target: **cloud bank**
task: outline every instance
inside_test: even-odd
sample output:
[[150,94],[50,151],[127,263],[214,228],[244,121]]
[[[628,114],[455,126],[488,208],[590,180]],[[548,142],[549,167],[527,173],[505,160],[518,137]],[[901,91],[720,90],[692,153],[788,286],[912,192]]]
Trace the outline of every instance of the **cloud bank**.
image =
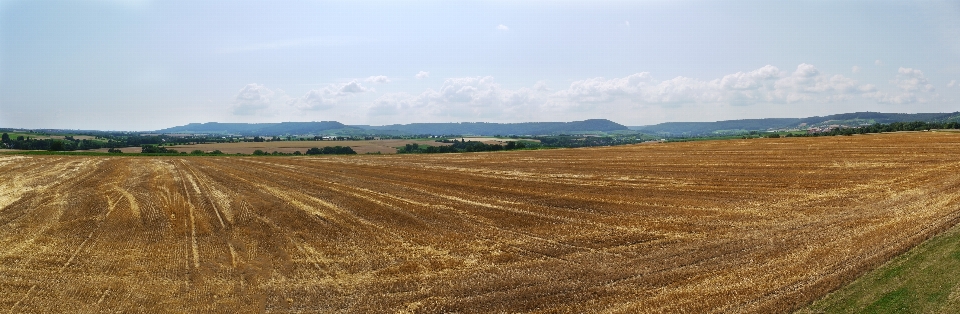
[[[300,97],[289,97],[281,90],[272,90],[256,83],[245,86],[236,94],[233,111],[237,115],[268,114],[273,110],[320,111],[336,107],[353,112],[355,116],[377,121],[531,121],[547,119],[569,120],[570,116],[586,114],[592,117],[616,117],[625,113],[677,110],[681,108],[700,110],[723,108],[747,108],[759,104],[781,108],[820,106],[849,102],[887,104],[925,103],[939,98],[933,85],[920,70],[901,67],[887,88],[883,89],[840,74],[826,74],[812,64],[801,63],[795,69],[785,70],[769,65],[748,71],[741,71],[710,80],[679,76],[663,80],[646,71],[615,78],[598,77],[574,81],[562,88],[549,88],[546,82],[540,81],[530,87],[506,88],[489,76],[446,78],[438,88],[429,88],[418,93],[402,92],[379,93],[361,83],[382,84],[391,82],[386,76],[374,76],[311,90]],[[428,78],[430,73],[421,70],[415,78]],[[354,98],[358,95],[365,95],[362,102]]]

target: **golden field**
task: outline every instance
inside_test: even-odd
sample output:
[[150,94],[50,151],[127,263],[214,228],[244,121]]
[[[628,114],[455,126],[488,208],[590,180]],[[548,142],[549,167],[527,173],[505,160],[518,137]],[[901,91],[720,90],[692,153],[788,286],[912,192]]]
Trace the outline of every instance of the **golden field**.
[[[268,153],[275,151],[289,154],[298,151],[304,153],[309,149],[315,147],[321,148],[328,146],[345,146],[350,147],[359,154],[375,153],[390,154],[395,154],[398,147],[414,143],[419,145],[434,146],[451,145],[430,140],[384,139],[386,140],[363,140],[341,141],[282,141],[260,142],[218,143],[197,144],[168,146],[182,152],[189,152],[195,150],[202,150],[208,152],[218,149],[227,154],[251,154],[256,150],[262,150]],[[141,149],[137,147],[137,152]]]
[[467,154],[292,157],[121,157],[0,155],[0,310],[11,312],[484,312],[787,312],[801,307],[958,222],[960,206],[960,134],[928,132],[836,137],[739,140]]
[[[268,153],[275,151],[290,154],[296,151],[304,153],[309,149],[315,147],[320,148],[330,146],[345,146],[350,147],[359,154],[396,154],[397,148],[409,144],[415,143],[419,145],[434,146],[451,145],[431,140],[401,139],[388,139],[384,140],[364,140],[342,141],[282,141],[258,142],[212,143],[196,144],[165,146],[163,147],[174,149],[180,152],[190,152],[194,150],[201,150],[207,152],[218,150],[226,154],[251,154],[258,149]],[[125,147],[119,149],[125,153],[141,153],[141,147]],[[103,148],[88,151],[106,153],[110,148]]]

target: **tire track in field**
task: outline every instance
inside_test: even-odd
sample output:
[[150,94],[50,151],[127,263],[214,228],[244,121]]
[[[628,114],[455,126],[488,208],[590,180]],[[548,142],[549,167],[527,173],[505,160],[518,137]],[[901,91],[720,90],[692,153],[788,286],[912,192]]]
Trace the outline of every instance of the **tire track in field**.
[[[87,167],[87,171],[66,179],[58,181],[35,190],[35,196],[25,199],[20,199],[15,205],[20,205],[21,209],[20,215],[7,219],[6,215],[12,215],[16,213],[4,212],[0,215],[0,235],[7,232],[14,233],[18,236],[12,238],[0,238],[0,256],[10,255],[19,251],[23,248],[32,245],[36,238],[54,226],[55,222],[63,213],[66,200],[62,197],[61,190],[70,191],[66,187],[75,186],[82,182],[88,181],[102,170],[96,167],[97,165]],[[30,230],[25,230],[19,227],[21,221],[32,217],[39,220],[39,226],[23,222]],[[48,215],[39,215],[38,212],[49,209],[54,204],[60,204],[59,209]],[[82,163],[84,166],[93,161],[89,160]],[[52,170],[46,173],[56,172]],[[17,243],[11,245],[11,241]],[[60,177],[65,176],[61,173]],[[53,190],[53,193],[47,192]],[[33,217],[38,215],[42,217]]]
[[[215,184],[210,181],[208,177],[204,176],[198,175],[194,167],[188,165],[181,159],[181,165],[190,172],[191,176],[187,177],[196,192],[201,196],[201,201],[208,202],[216,216],[224,236],[217,238],[222,238],[227,247],[230,258],[232,268],[237,269],[239,265],[237,251],[232,242],[230,237],[226,232],[232,228],[233,218],[232,211],[229,211],[231,214],[227,215],[230,206],[221,204],[219,207],[217,203],[222,201],[223,196],[221,192],[213,187]],[[204,190],[209,192],[205,194],[200,191]],[[199,188],[198,186],[196,182],[199,182]],[[224,218],[228,221],[225,223]],[[209,199],[213,197],[217,199]],[[220,214],[224,211],[224,215]]]
[[[392,198],[415,204],[420,204],[447,209],[453,209],[477,226],[498,232],[512,235],[551,245],[559,247],[564,247],[576,250],[591,252],[603,255],[619,257],[624,257],[619,254],[582,246],[575,245],[541,237],[527,232],[504,228],[485,222],[481,218],[449,206],[436,204],[430,205],[423,203],[411,201],[398,197]],[[325,188],[343,194],[371,201],[378,204],[392,208],[399,212],[408,212],[405,209],[386,204],[368,195],[364,195],[348,191],[350,189],[373,192],[369,194],[377,195],[381,193],[370,190],[356,187],[325,180],[320,180]],[[439,193],[432,193],[430,195],[470,205],[489,208],[509,212],[526,214],[543,218],[542,214],[490,204],[473,201]],[[554,259],[576,263],[572,261],[540,252],[535,252],[521,247],[513,246],[517,249]],[[288,176],[299,175],[298,169],[280,166],[280,168],[287,168]],[[421,186],[420,191],[428,191],[428,186]],[[262,162],[256,162],[264,165],[277,166],[270,163]],[[418,185],[407,181],[406,185]],[[473,235],[486,234],[486,232],[479,232]],[[566,222],[579,223],[568,219]],[[381,182],[389,181],[381,177]],[[493,239],[493,237],[480,237],[486,239]],[[339,189],[332,186],[341,187]]]
[[[69,177],[65,180],[59,180],[45,189],[57,189],[52,199],[56,201],[49,202],[45,201],[41,202],[42,206],[30,213],[35,213],[43,208],[55,207],[59,209],[55,215],[48,216],[44,215],[44,219],[40,227],[36,228],[27,241],[21,242],[12,250],[17,251],[32,244],[42,235],[54,227],[66,209],[67,197],[61,194],[59,190],[64,187],[85,186],[85,182],[91,181],[95,178],[104,177],[103,173],[113,169],[105,169],[102,165],[104,161],[110,161],[105,159],[90,165],[94,161],[90,159],[66,165],[73,166],[69,172],[58,175],[58,179],[68,176],[73,172],[86,171]],[[9,313],[16,313],[19,306],[30,299],[41,283],[34,283],[27,291],[10,309]],[[88,236],[75,251],[71,252],[71,256],[56,273],[61,274],[66,268],[90,237]],[[26,256],[28,260],[22,264],[31,264],[33,260],[50,249],[44,245],[42,250]],[[8,247],[2,254],[6,256],[10,255],[12,251]],[[25,214],[10,222],[13,222],[27,215]],[[64,189],[68,192],[77,189]],[[44,200],[51,199],[44,196]],[[99,185],[94,182],[94,186]]]
[[[40,193],[51,187],[58,185],[58,180],[49,180],[52,175],[66,173],[70,164],[59,162],[63,159],[43,158],[28,158],[24,157],[16,160],[22,160],[0,173],[3,180],[0,180],[0,214],[12,203],[18,200],[26,194],[32,192]],[[47,164],[48,162],[53,164],[52,166]],[[40,181],[46,181],[46,183]]]
[[134,215],[138,222],[140,217],[138,205],[136,199],[127,191],[114,182],[108,185],[118,194],[116,202],[108,195],[104,195],[107,201],[107,210],[97,221],[97,225],[87,235],[71,254],[69,259],[59,269],[58,273],[63,273],[73,262],[89,241],[94,238],[94,235],[100,231],[103,225],[114,211],[118,203],[125,200],[131,208],[131,214]]
[[[292,205],[303,212],[318,218],[320,222],[349,228],[350,226],[355,225],[361,228],[357,232],[364,232],[372,237],[393,242],[406,243],[403,237],[394,232],[340,206],[317,197],[282,186],[275,186],[253,182],[242,177],[232,172],[225,172],[234,179],[242,181],[263,191],[265,191],[277,198]],[[325,208],[333,214],[329,214],[317,208]],[[385,233],[392,237],[382,237],[376,235]],[[322,187],[328,190],[329,187]],[[289,190],[289,192],[284,192],[284,190]]]
[[[688,264],[687,266],[679,268],[665,268],[661,269],[661,272],[669,272],[682,271],[685,269],[691,269],[700,265],[706,265],[713,262],[713,261],[721,259],[724,255],[720,255],[707,259],[703,259],[699,260],[692,264]],[[646,273],[633,277],[624,278],[625,280],[636,279],[651,275],[653,273],[646,272]],[[617,284],[623,284],[624,280],[617,280]],[[293,169],[291,167],[288,166],[283,168]],[[382,180],[382,177],[377,179]],[[330,173],[335,173],[334,171]],[[406,183],[409,184],[409,182]]]
[[[254,171],[260,171],[245,167],[243,172],[225,171],[216,171],[216,173],[228,175],[231,179],[227,180],[244,182],[293,205],[298,209],[307,214],[315,214],[319,211],[318,207],[331,211],[334,215],[324,215],[320,221],[346,227],[353,223],[363,228],[355,231],[359,234],[363,234],[368,241],[376,240],[381,243],[394,243],[388,247],[421,247],[409,241],[402,235],[387,226],[382,226],[367,219],[349,209],[324,200],[320,198],[282,185],[274,186],[256,183],[238,175],[237,173],[249,175]],[[305,239],[298,241],[290,237],[285,238],[309,261],[314,264],[314,268],[325,271],[325,267],[320,267],[321,264],[329,264],[329,260],[312,247]],[[351,193],[326,186],[321,188],[345,195],[356,195],[355,193]],[[363,198],[370,202],[382,206],[392,206],[376,200]],[[274,226],[279,227],[266,217],[261,216],[257,219],[265,220]],[[359,277],[370,277],[365,274]],[[317,188],[321,186],[311,185]],[[223,166],[217,164],[218,168]]]
[[[196,221],[194,213],[194,206],[191,200],[190,191],[186,184],[186,176],[180,168],[174,168],[180,180],[186,202],[186,205],[188,213],[189,229],[190,231],[189,236],[189,240],[191,251],[191,260],[193,269],[200,269],[199,252],[199,247],[196,236]],[[183,161],[182,159],[178,160],[184,168]],[[177,167],[175,163],[173,167]]]
[[[214,190],[205,182],[205,178],[197,175],[193,168],[189,166],[181,159],[181,164],[189,173],[187,178],[194,190],[200,198],[199,200],[209,204],[213,210],[222,229],[226,229],[228,227],[224,222],[224,220],[214,201],[207,198],[201,190],[212,191]],[[206,193],[206,196],[214,196],[214,193]],[[197,181],[201,184],[198,186]],[[200,189],[202,185],[203,189]],[[196,181],[193,179],[196,178]]]

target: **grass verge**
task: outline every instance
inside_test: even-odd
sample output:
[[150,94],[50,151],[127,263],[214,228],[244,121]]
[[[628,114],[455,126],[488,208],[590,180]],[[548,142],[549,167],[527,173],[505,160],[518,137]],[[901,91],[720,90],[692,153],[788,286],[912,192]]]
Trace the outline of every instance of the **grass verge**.
[[864,275],[849,285],[820,299],[797,313],[955,313],[960,307],[960,224],[910,250],[879,268]]

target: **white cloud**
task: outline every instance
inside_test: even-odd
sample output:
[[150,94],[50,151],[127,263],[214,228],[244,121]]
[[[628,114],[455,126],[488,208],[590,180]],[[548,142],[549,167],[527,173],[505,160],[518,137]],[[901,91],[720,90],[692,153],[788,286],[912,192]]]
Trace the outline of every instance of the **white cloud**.
[[922,71],[916,69],[899,67],[897,77],[889,82],[900,91],[886,91],[876,90],[862,94],[864,97],[876,100],[878,103],[887,104],[899,104],[928,103],[940,97],[935,92],[935,88],[924,75]]
[[861,68],[858,66],[853,66],[851,70],[852,73],[856,74],[861,72]]
[[420,72],[415,75],[415,78],[420,79],[429,78],[429,72],[422,71],[418,71]]
[[[660,112],[675,111],[682,107],[700,112],[747,111],[761,108],[748,106],[756,104],[792,104],[775,110],[800,112],[796,108],[814,107],[827,108],[843,102],[859,105],[874,101],[885,104],[905,104],[929,102],[939,97],[922,71],[909,68],[900,68],[894,80],[882,87],[862,83],[841,74],[825,73],[813,65],[801,63],[792,71],[784,71],[772,65],[734,73],[710,80],[680,76],[669,79],[658,79],[646,71],[615,78],[593,78],[575,81],[564,87],[550,89],[543,80],[528,87],[507,88],[497,83],[493,77],[468,77],[447,79],[439,86],[418,92],[376,94],[375,89],[362,85],[390,81],[386,76],[375,76],[326,86],[309,91],[299,98],[288,97],[279,89],[272,90],[257,84],[248,84],[235,96],[234,113],[238,115],[303,114],[307,111],[337,109],[340,114],[347,111],[356,118],[366,116],[367,121],[385,121],[391,123],[402,121],[529,121],[554,119],[569,120],[573,117],[612,117],[639,112]],[[428,78],[430,73],[421,70],[415,77]],[[955,79],[947,87],[957,86]],[[364,99],[360,94],[374,94]]]
[[330,109],[334,106],[356,94],[375,91],[371,88],[367,88],[357,81],[354,80],[344,84],[332,84],[320,89],[314,89],[309,91],[302,97],[289,101],[290,105],[298,109],[305,110],[325,110]]
[[496,28],[501,31],[509,31],[509,27],[506,26],[502,24],[499,24]]
[[324,110],[332,108],[338,101],[337,97],[331,94],[328,89],[315,89],[309,91],[303,96],[293,101],[292,104],[295,108],[303,110]]
[[624,21],[621,25],[625,26],[626,27],[630,27],[630,22],[628,21]]
[[348,94],[361,93],[365,92],[372,91],[372,89],[363,87],[360,83],[355,80],[341,86],[338,90],[337,93],[338,96],[342,96]]
[[926,92],[930,92],[935,90],[933,85],[928,81],[920,70],[909,68],[899,67],[897,78],[892,82],[902,90],[906,92],[922,91]]
[[377,83],[381,84],[390,83],[390,79],[386,76],[381,75],[379,76],[370,76],[363,81],[367,82],[372,83]]
[[369,116],[391,116],[395,118],[404,118],[421,121],[442,119],[442,118],[458,120],[469,119],[488,120],[492,119],[503,120],[526,119],[533,118],[540,104],[544,103],[544,93],[528,88],[521,88],[514,90],[504,89],[491,77],[447,78],[438,90],[428,89],[417,96],[404,93],[386,94],[379,97],[369,109]]
[[297,98],[290,97],[281,89],[272,90],[260,84],[249,84],[243,87],[235,97],[232,108],[233,115],[243,116],[255,115],[266,116],[274,116],[291,112],[291,109],[302,110],[325,110],[330,109],[357,94],[375,91],[371,88],[364,87],[360,82],[354,80],[347,83],[339,84],[332,84],[325,87],[311,90],[307,92],[302,96]]
[[727,75],[720,79],[719,83],[722,88],[733,90],[738,90],[755,89],[759,87],[769,80],[778,78],[780,75],[780,70],[773,66],[768,65],[756,70],[744,73],[745,72],[738,72],[733,74]]
[[957,86],[957,84],[956,80],[951,80],[947,85],[947,87],[952,87]]
[[607,79],[597,78],[573,82],[568,89],[559,91],[552,95],[552,100],[574,104],[627,102],[637,104],[663,104],[706,103],[738,105],[746,105],[759,102],[776,103],[789,103],[802,102],[827,103],[852,99],[858,93],[872,91],[876,88],[871,85],[860,85],[857,81],[842,75],[825,76],[815,66],[801,63],[793,73],[782,72],[776,66],[768,65],[752,71],[734,73],[709,81],[685,77],[678,77],[665,81],[656,80],[647,72],[638,73],[622,78]]
[[799,64],[796,71],[789,75],[778,80],[775,85],[775,91],[773,91],[774,99],[788,103],[801,102],[810,102],[823,103],[850,100],[855,92],[859,92],[863,87],[855,80],[838,74],[829,77],[820,74],[819,70],[812,65],[804,64]]
[[276,102],[277,98],[283,98],[285,94],[275,92],[260,84],[252,83],[243,87],[234,98],[232,110],[233,114],[242,116],[260,114],[268,114],[267,109]]
[[542,81],[539,81],[533,85],[533,90],[540,92],[549,91],[552,90],[547,86],[546,82]]
[[869,92],[875,92],[877,89],[875,85],[871,84],[865,84],[858,87],[858,91],[866,93]]
[[883,62],[881,60],[877,59],[878,60],[875,60],[874,64],[878,66],[883,65]]

